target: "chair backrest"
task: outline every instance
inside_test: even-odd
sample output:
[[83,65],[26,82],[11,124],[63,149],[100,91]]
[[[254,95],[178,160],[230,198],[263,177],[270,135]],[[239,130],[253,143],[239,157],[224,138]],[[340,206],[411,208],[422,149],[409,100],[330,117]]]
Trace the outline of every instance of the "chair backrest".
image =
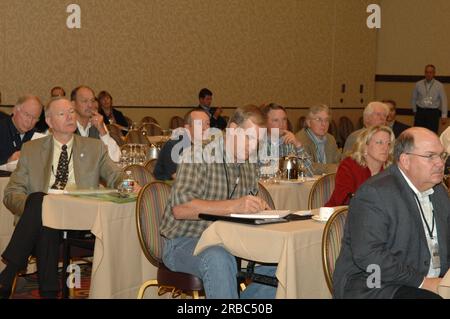
[[143,123],[140,128],[141,131],[145,131],[146,135],[153,136],[163,135],[163,131],[159,124],[155,123]]
[[338,128],[340,139],[344,144],[345,142],[345,141],[350,134],[354,131],[354,127],[353,124],[349,118],[345,116],[342,116],[339,120],[339,124]]
[[310,191],[308,202],[308,209],[313,209],[322,207],[330,198],[335,187],[335,181],[336,173],[331,173],[323,176],[318,179],[313,185]]
[[332,135],[336,140],[337,141],[339,140],[338,131],[338,129],[335,120],[332,119],[329,124],[329,126],[328,133]]
[[258,183],[258,196],[266,201],[266,202],[272,210],[276,210],[275,205],[271,196],[267,189],[260,183]]
[[134,179],[138,182],[140,186],[143,186],[155,180],[151,172],[148,171],[144,166],[137,164],[132,164],[127,166],[126,165],[123,169],[122,168],[123,172],[130,171]]
[[306,117],[304,116],[300,116],[298,120],[298,130],[301,130],[307,127],[306,121]]
[[157,160],[158,159],[150,159],[145,162],[144,166],[149,172],[153,174],[154,170]]
[[142,188],[138,195],[136,207],[136,219],[138,236],[141,247],[146,257],[155,267],[159,267],[162,263],[162,259],[163,241],[161,240],[160,229],[160,223],[164,214],[164,210],[169,198],[171,188],[167,183],[157,181],[146,185]]
[[107,128],[110,136],[115,140],[119,147],[125,144],[125,139],[124,141],[122,133],[121,131],[117,126],[113,125],[107,125]]
[[126,136],[125,139],[125,143],[128,144],[147,144],[149,143],[147,138],[144,136],[140,130],[130,130]]
[[324,273],[327,285],[331,293],[333,293],[333,274],[335,267],[335,263],[339,255],[344,231],[345,224],[347,217],[348,211],[348,207],[343,207],[336,210],[326,223],[323,234],[322,239],[322,261]]
[[149,123],[155,123],[159,125],[158,121],[154,118],[150,116],[146,116],[142,118],[140,123],[142,124]]
[[184,119],[182,117],[178,116],[173,116],[170,121],[170,129],[175,129],[180,127],[184,127]]

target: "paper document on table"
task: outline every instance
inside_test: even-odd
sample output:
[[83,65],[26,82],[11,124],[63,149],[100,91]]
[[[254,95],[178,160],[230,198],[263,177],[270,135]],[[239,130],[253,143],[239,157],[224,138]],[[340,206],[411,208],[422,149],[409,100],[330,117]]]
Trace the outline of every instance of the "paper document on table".
[[80,189],[64,190],[64,194],[71,195],[83,195],[102,194],[116,193],[119,191],[116,189],[104,188],[100,188],[98,189]]
[[283,218],[293,212],[289,210],[265,210],[267,211],[262,211],[257,213],[251,214],[230,214],[230,217],[240,218],[257,219],[270,219]]

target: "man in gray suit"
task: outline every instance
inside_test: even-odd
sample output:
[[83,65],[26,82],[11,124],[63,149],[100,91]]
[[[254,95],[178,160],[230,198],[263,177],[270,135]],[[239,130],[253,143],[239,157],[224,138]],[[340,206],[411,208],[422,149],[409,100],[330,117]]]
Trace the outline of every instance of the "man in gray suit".
[[42,206],[43,196],[51,189],[77,188],[81,189],[98,188],[100,179],[104,180],[108,187],[116,188],[121,181],[121,171],[111,160],[103,143],[98,140],[78,136],[73,134],[77,127],[75,110],[71,102],[62,96],[51,101],[45,110],[46,121],[54,134],[24,144],[17,168],[11,176],[4,194],[4,205],[14,214],[20,217],[8,246],[2,256],[8,265],[0,275],[0,298],[8,298],[13,280],[17,272],[26,268],[28,258],[31,253],[37,257],[37,263],[40,293],[42,297],[52,298],[57,296],[60,289],[57,277],[57,269],[59,253],[60,234],[59,230],[47,228],[42,225]]
[[448,156],[438,138],[434,133],[424,128],[413,127],[404,131],[396,141],[394,152],[396,163],[381,173],[371,178],[357,191],[356,196],[352,199],[344,233],[341,251],[336,263],[333,282],[335,298],[438,298],[437,288],[443,275],[447,272],[450,262],[450,257],[448,253],[450,233],[449,224],[450,200],[447,192],[441,183],[444,171],[444,163]]

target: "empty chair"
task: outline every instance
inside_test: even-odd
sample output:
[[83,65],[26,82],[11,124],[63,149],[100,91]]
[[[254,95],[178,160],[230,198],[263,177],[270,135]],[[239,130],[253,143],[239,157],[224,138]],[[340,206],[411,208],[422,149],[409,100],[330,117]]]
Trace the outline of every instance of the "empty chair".
[[140,128],[141,131],[147,135],[152,136],[156,136],[163,135],[163,131],[159,124],[155,123],[143,123]]
[[265,200],[266,202],[272,210],[276,210],[275,205],[271,196],[267,189],[260,183],[258,183],[258,196]]
[[154,118],[150,116],[146,116],[142,118],[140,123],[142,124],[140,125],[147,123],[155,123],[159,125],[158,121]]
[[170,129],[175,129],[180,127],[184,127],[184,119],[182,117],[178,116],[173,116],[170,121]]
[[308,202],[308,209],[314,209],[318,208],[323,207],[325,203],[329,200],[334,190],[335,186],[335,181],[336,173],[331,173],[323,176],[318,179],[313,185],[310,192]]
[[322,261],[324,273],[327,285],[331,293],[333,293],[333,274],[335,267],[335,263],[340,253],[341,245],[342,240],[344,232],[344,228],[347,217],[348,211],[348,207],[344,207],[335,211],[331,217],[330,217],[325,226],[322,238]]
[[150,159],[145,162],[144,166],[147,170],[153,174],[154,170],[157,160],[158,159]]
[[148,140],[145,135],[144,136],[140,130],[130,130],[126,136],[125,139],[125,143],[128,144],[144,144],[148,145]]
[[298,130],[301,130],[307,127],[306,121],[306,117],[304,116],[300,116],[298,120],[298,124],[299,128]]
[[148,171],[144,166],[137,164],[132,164],[123,168],[123,172],[131,171],[133,178],[137,181],[139,185],[143,186],[155,180],[151,172]]
[[338,145],[338,147],[342,147],[344,145],[340,145],[338,144],[342,144],[340,140],[339,142],[339,138],[338,129],[336,123],[334,120],[331,120],[329,124],[329,126],[328,133],[332,135],[335,138]]
[[339,124],[338,129],[340,140],[344,144],[346,140],[349,135],[354,131],[354,127],[353,124],[349,118],[345,116],[342,116],[339,120]]
[[121,146],[126,143],[124,139],[121,131],[117,126],[113,125],[107,125],[107,127],[109,134],[116,142],[119,146]]
[[160,233],[160,222],[163,216],[165,207],[170,195],[170,186],[163,182],[152,182],[141,189],[138,196],[136,207],[136,217],[138,237],[144,254],[150,263],[157,268],[157,278],[149,280],[141,285],[138,295],[139,299],[143,298],[146,289],[151,286],[157,286],[160,294],[170,291],[172,292],[172,297],[176,297],[180,295],[184,296],[185,293],[191,293],[194,298],[198,298],[201,291],[203,291],[203,285],[201,279],[195,276],[185,273],[171,271],[163,264],[162,257],[163,242]]

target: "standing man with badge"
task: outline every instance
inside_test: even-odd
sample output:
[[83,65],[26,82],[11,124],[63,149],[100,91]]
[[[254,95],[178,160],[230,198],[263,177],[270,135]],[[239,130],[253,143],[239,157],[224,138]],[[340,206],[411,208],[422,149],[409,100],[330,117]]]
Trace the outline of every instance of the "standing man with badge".
[[425,79],[417,82],[413,93],[411,105],[415,116],[414,126],[419,126],[427,128],[436,133],[438,133],[439,127],[439,118],[441,118],[441,124],[444,126],[447,122],[447,114],[448,112],[447,97],[442,83],[435,79],[436,69],[434,65],[430,64],[425,67]]

